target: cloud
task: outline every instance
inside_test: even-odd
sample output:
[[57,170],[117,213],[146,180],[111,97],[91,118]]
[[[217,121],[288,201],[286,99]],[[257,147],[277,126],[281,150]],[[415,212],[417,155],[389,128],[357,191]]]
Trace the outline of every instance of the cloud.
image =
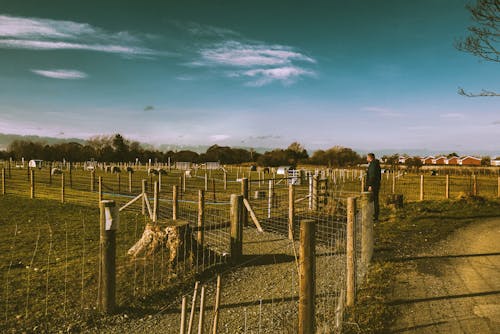
[[498,121],[493,121],[492,124],[495,125],[500,125],[500,120],[496,120]]
[[230,136],[225,134],[215,134],[217,135],[212,135],[210,136],[210,140],[215,141],[222,141],[227,139],[231,137]]
[[403,116],[403,114],[392,110],[387,108],[374,106],[369,106],[361,108],[362,111],[371,112],[383,117],[399,117]]
[[187,31],[190,34],[197,37],[211,37],[211,38],[215,37],[224,38],[228,36],[240,36],[239,33],[229,29],[208,25],[195,22],[191,21],[171,21],[176,28]]
[[112,33],[86,23],[36,18],[29,18],[0,15],[0,48],[43,50],[57,50],[61,49],[80,50],[85,50],[99,52],[115,53],[130,56],[145,56],[164,55],[169,53],[162,52],[141,46],[142,39],[147,39],[147,35],[134,35],[126,31]]
[[57,69],[55,70],[37,70],[33,69],[32,72],[41,76],[57,79],[83,79],[88,77],[89,76],[85,73],[80,71],[74,70]]
[[303,69],[299,67],[290,66],[286,67],[265,69],[254,69],[242,72],[242,74],[249,77],[256,78],[256,80],[251,82],[247,83],[247,85],[259,87],[270,83],[274,81],[280,81],[286,85],[292,84],[298,80],[302,76],[313,76],[316,74],[314,72]]
[[447,114],[442,114],[441,113],[440,118],[454,120],[458,120],[465,119],[465,115],[460,113],[445,113]]
[[312,70],[304,67],[308,65],[316,63],[316,60],[300,52],[289,46],[277,45],[270,45],[266,43],[246,40],[242,41],[228,40],[222,42],[218,42],[201,49],[199,52],[200,57],[191,63],[192,66],[200,66],[221,68],[225,70],[226,76],[232,78],[242,77],[253,79],[245,85],[260,87],[276,81],[280,82],[285,85],[289,85],[295,83],[300,77],[309,76],[314,76],[316,73]]

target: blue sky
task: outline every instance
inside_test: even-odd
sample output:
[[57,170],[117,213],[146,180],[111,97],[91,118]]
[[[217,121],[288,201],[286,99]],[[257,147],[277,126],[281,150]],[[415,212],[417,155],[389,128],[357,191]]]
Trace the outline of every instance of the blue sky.
[[454,49],[454,42],[464,35],[471,22],[463,0],[327,1],[156,1],[143,2],[105,1],[47,1],[42,5],[37,1],[11,1],[1,0],[0,13],[0,133],[31,134],[60,137],[82,137],[119,132],[129,138],[155,144],[202,145],[213,144],[258,147],[284,147],[297,140],[311,150],[341,145],[367,150],[404,149],[454,150],[458,151],[499,150],[500,107],[499,98],[468,98],[457,94],[458,87],[474,92],[484,89],[500,91],[500,67]]

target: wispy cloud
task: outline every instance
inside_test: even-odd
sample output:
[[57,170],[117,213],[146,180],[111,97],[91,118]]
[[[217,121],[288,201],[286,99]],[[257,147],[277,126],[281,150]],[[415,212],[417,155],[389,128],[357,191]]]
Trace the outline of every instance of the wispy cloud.
[[360,109],[363,111],[374,113],[380,116],[385,117],[393,117],[391,118],[400,117],[404,115],[400,112],[396,112],[390,109],[382,107],[372,106],[367,106]]
[[200,49],[199,53],[200,57],[190,64],[194,66],[200,66],[221,68],[228,77],[242,77],[252,79],[246,83],[249,86],[255,86],[260,87],[276,81],[280,82],[285,85],[289,85],[295,83],[300,77],[309,76],[314,76],[315,72],[305,66],[317,63],[315,59],[302,53],[295,49],[289,46],[267,44],[263,42],[252,41],[242,38],[244,41],[237,41],[233,39],[214,43],[205,47]]
[[440,118],[451,120],[460,120],[465,119],[465,115],[460,113],[445,113],[440,115]]
[[211,135],[210,138],[211,141],[222,141],[227,139],[231,137],[230,136],[226,134],[214,134],[216,135]]
[[41,76],[57,79],[67,79],[65,80],[72,79],[72,80],[79,79],[83,79],[88,77],[89,76],[85,73],[80,71],[74,70],[59,69],[53,70],[39,70],[33,69],[32,72]]
[[114,32],[109,32],[97,27],[92,26],[86,23],[36,18],[17,17],[4,15],[0,15],[0,48],[43,50],[56,50],[60,49],[83,50],[121,54],[129,56],[150,56],[166,54],[167,53],[155,50],[142,46],[142,39],[148,37],[144,36],[134,35],[126,31]]

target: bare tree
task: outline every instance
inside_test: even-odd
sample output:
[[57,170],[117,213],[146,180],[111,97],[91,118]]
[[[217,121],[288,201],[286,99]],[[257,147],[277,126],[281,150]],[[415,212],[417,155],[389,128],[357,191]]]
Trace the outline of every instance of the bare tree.
[[[466,7],[470,12],[476,24],[468,27],[469,35],[456,43],[457,50],[468,52],[485,60],[495,62],[500,62],[500,0],[477,0],[475,6],[467,5]],[[500,96],[500,94],[492,91],[483,90],[479,93],[469,93],[459,87],[458,94],[470,97],[487,96]]]

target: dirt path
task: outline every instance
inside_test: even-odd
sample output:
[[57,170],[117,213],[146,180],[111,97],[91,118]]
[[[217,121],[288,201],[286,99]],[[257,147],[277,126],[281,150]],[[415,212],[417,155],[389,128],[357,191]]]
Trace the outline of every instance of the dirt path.
[[402,262],[403,272],[398,278],[393,291],[390,304],[397,308],[400,314],[390,333],[500,333],[500,218],[486,221],[479,221],[457,231],[446,240],[440,243],[429,252]]

